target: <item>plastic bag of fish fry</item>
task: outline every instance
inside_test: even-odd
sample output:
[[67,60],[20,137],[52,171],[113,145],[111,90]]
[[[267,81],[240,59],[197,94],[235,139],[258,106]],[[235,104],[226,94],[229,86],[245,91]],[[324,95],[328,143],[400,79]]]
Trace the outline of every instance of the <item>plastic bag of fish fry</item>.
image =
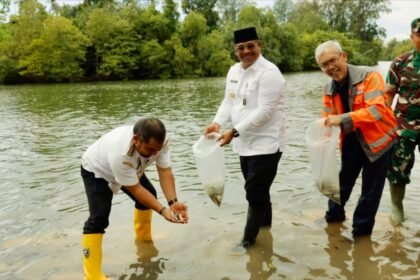
[[321,193],[335,202],[341,205],[340,198],[339,173],[339,165],[337,157],[338,143],[341,130],[338,126],[326,127],[324,124],[325,118],[322,118],[315,121],[308,127],[305,134],[305,138],[308,149],[311,169],[315,182],[316,186]]
[[217,133],[211,133],[206,135],[202,135],[198,141],[193,146],[193,152],[200,181],[203,185],[206,192],[212,201],[219,207],[222,201],[224,191],[225,179],[225,158],[224,151],[217,140],[221,135]]

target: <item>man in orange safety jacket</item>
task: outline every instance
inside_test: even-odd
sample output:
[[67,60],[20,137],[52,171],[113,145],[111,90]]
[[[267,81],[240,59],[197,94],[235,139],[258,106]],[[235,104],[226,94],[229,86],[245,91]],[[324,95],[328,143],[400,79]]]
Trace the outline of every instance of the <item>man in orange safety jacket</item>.
[[328,41],[319,45],[315,52],[316,60],[323,72],[333,79],[325,87],[323,98],[323,106],[322,117],[325,117],[325,126],[341,126],[341,169],[339,174],[341,205],[329,199],[328,208],[325,216],[327,223],[345,221],[345,212],[344,207],[350,196],[357,178],[362,170],[362,186],[361,195],[353,216],[353,236],[371,235],[384,186],[391,153],[396,136],[396,122],[392,109],[388,106],[384,96],[384,80],[380,74],[365,67],[360,67],[347,64],[347,55],[337,41]]

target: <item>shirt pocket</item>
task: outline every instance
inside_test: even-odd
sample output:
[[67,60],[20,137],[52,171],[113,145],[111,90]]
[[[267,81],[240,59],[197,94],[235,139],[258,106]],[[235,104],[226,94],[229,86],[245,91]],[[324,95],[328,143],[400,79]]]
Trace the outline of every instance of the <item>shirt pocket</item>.
[[254,82],[250,82],[252,83],[247,84],[244,94],[244,99],[246,99],[246,102],[248,106],[256,106],[258,101],[258,83]]

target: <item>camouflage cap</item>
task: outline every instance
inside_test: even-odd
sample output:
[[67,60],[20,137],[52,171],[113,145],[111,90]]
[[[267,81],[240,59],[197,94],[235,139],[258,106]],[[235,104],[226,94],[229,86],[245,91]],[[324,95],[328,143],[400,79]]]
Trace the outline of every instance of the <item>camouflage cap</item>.
[[411,27],[412,33],[415,33],[420,32],[420,18],[418,18],[414,19],[411,23]]

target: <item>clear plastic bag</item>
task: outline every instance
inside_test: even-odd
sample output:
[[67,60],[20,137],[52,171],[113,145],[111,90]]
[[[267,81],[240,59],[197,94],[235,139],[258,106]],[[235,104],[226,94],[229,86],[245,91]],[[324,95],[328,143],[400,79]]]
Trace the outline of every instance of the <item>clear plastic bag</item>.
[[338,126],[326,127],[324,124],[326,118],[322,118],[313,122],[307,129],[305,134],[305,138],[308,149],[311,169],[315,182],[316,186],[321,193],[340,205],[340,197],[339,174],[337,156],[337,151],[340,133],[340,129]]
[[221,135],[217,133],[211,133],[207,135],[202,135],[198,141],[193,146],[193,152],[199,177],[207,193],[212,201],[219,207],[222,201],[224,191],[225,179],[225,158],[224,151],[217,140]]

